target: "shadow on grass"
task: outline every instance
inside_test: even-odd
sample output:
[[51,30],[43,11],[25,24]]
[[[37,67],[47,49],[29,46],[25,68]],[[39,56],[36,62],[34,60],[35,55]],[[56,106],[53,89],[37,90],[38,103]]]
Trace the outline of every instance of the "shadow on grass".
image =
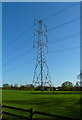
[[[38,106],[45,105],[43,106],[49,105],[47,106],[51,105],[49,104],[57,106],[58,103],[58,106],[64,103],[65,103],[66,100],[64,99],[52,98],[54,99],[48,98],[49,99],[45,98],[39,98],[39,99],[25,100],[8,100],[4,102],[7,103],[11,105],[12,104],[22,105],[20,104],[25,105],[40,105]],[[78,104],[79,104],[79,103],[78,102]]]
[[[62,119],[58,118],[60,119],[57,118],[45,118],[41,117],[43,118],[34,118],[33,120],[75,120],[71,118],[69,119],[70,118],[67,119],[62,118],[64,119],[60,118]],[[11,117],[9,118],[4,118],[1,120],[31,120],[30,118],[24,119],[17,118],[13,117],[15,118]],[[82,120],[82,119],[78,118],[77,120]]]
[[38,95],[42,94],[46,94],[44,95],[51,94],[80,94],[80,91],[28,91],[30,92],[26,91],[28,92],[24,92],[24,94],[40,94]]

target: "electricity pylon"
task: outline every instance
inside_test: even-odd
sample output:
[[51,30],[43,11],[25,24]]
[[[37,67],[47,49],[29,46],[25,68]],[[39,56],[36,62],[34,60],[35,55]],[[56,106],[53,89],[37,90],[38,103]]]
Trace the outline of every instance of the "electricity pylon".
[[34,30],[34,35],[37,35],[38,36],[38,40],[34,41],[33,43],[33,47],[37,47],[38,51],[37,49],[37,57],[36,64],[34,72],[33,83],[34,86],[38,86],[37,85],[41,87],[41,91],[43,91],[45,86],[47,85],[51,88],[52,88],[52,84],[50,75],[48,67],[46,60],[47,46],[48,48],[47,44],[48,40],[47,34],[46,36],[47,28],[45,24],[44,24],[42,20],[34,20],[34,26],[35,24],[38,28]]

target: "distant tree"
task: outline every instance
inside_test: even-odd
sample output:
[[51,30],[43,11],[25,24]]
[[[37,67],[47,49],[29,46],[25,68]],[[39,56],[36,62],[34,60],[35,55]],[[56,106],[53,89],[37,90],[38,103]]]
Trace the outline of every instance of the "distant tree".
[[78,81],[76,83],[76,87],[80,87],[80,85]]
[[3,88],[7,88],[11,86],[7,83],[5,84],[3,84]]
[[25,89],[25,85],[21,85],[19,89],[24,90]]
[[15,88],[13,89],[18,89],[18,85],[16,84],[15,83],[13,87]]
[[73,85],[74,86],[72,82],[67,81],[63,83],[62,82],[61,88],[62,86],[63,90],[68,90],[68,91],[73,89]]
[[28,88],[32,88],[35,87],[31,84],[28,84],[24,86]]
[[34,90],[41,90],[41,86],[36,86],[38,87],[34,87]]
[[81,88],[82,86],[82,69],[80,73],[77,77],[77,79],[81,80],[79,81],[80,85]]
[[68,81],[67,81],[63,83],[62,82],[62,87],[71,86],[73,87],[73,83]]
[[77,77],[77,79],[78,79],[82,80],[82,69],[80,73]]
[[14,87],[18,87],[18,85],[16,84],[14,84]]
[[10,86],[11,90],[13,87],[12,83]]

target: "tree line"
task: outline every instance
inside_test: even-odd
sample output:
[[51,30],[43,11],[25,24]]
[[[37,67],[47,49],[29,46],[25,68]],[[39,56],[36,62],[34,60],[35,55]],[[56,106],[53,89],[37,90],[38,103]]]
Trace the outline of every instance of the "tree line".
[[[54,92],[55,91],[78,91],[82,90],[82,88],[78,82],[77,81],[75,86],[72,82],[66,81],[65,82],[60,85],[62,86],[55,87],[43,86],[44,91],[51,91],[53,87]],[[13,89],[18,90],[41,90],[41,86],[34,87],[32,84],[22,85],[18,86],[17,84],[11,85],[10,86],[7,82],[5,85],[4,83],[2,89],[10,89],[15,90]]]

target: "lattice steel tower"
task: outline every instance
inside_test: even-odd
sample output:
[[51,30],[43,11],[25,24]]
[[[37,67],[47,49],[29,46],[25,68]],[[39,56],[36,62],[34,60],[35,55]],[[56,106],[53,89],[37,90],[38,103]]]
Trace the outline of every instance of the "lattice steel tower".
[[34,72],[33,83],[34,86],[41,86],[41,90],[43,91],[45,86],[48,86],[52,88],[52,84],[51,79],[49,72],[48,66],[46,60],[47,47],[49,46],[47,46],[48,38],[46,34],[47,30],[46,24],[45,26],[42,20],[34,20],[34,25],[36,25],[37,29],[34,30],[34,35],[37,35],[38,36],[38,40],[33,42],[33,47],[37,47],[38,51],[37,52],[37,57],[36,64]]

